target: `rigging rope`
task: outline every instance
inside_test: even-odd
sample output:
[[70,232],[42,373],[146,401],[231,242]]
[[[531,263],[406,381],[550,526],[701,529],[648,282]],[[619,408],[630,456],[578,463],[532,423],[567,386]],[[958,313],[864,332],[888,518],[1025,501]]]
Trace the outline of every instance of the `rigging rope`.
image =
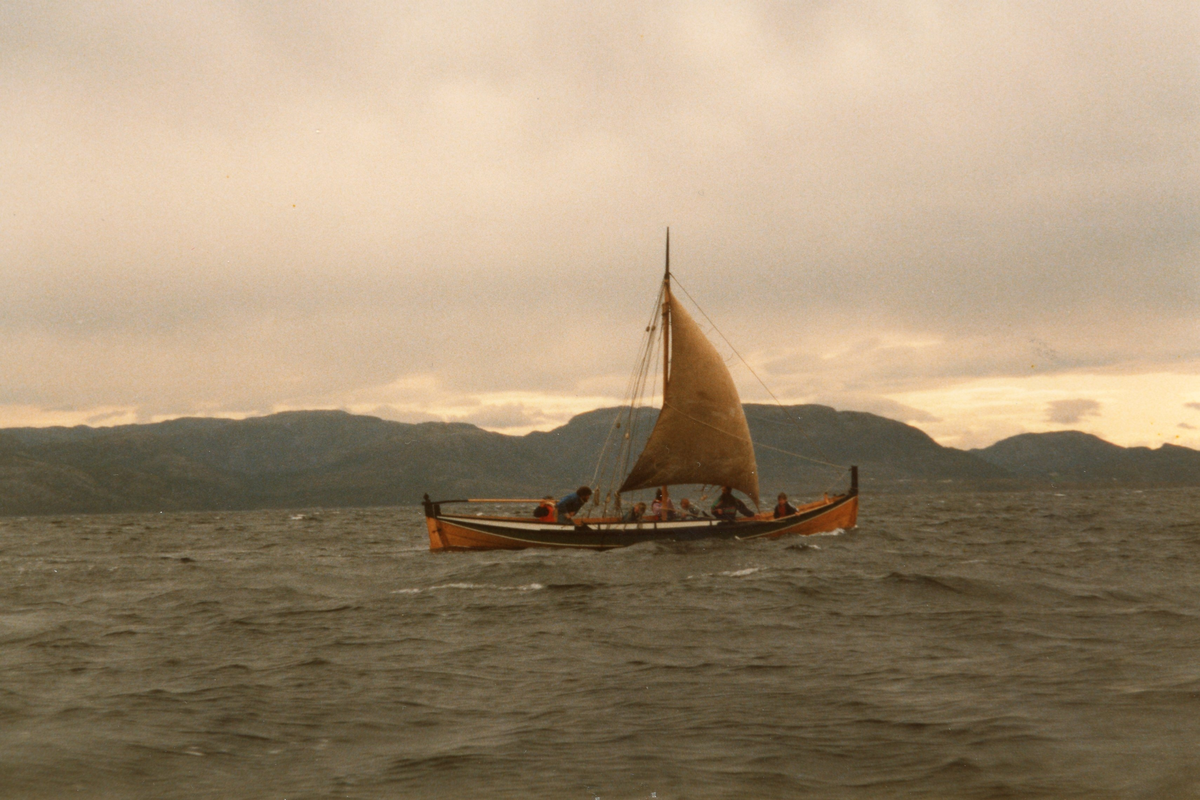
[[794,456],[809,461],[841,470],[846,468],[841,465],[831,463],[762,443],[757,443],[749,438],[744,438],[734,433],[719,428],[709,423],[691,416],[673,404],[664,403],[664,406],[669,406],[677,413],[692,421],[732,438],[749,443],[756,448],[762,448]]
[[[701,314],[718,334],[734,354],[756,379],[771,397],[789,422],[795,426],[796,430],[800,433],[813,449],[823,456],[825,455],[822,451],[809,437],[803,427],[788,414],[782,403],[713,321],[679,281],[676,276],[672,276],[674,281]],[[761,445],[767,449],[775,450],[820,464],[844,471],[849,467],[827,461],[793,453],[766,445]]]
[[[652,404],[658,395],[658,384],[654,383],[647,399],[648,377],[657,373],[662,347],[658,347],[664,288],[659,288],[635,368],[628,381],[622,409],[617,414],[607,436],[594,472],[592,484],[597,490],[589,501],[592,507],[603,506],[602,514],[607,516],[610,502],[614,500],[617,513],[621,510],[620,493],[612,491],[629,471],[635,443],[647,400]],[[788,424],[792,425],[814,451],[824,455],[805,430],[787,411],[782,403],[676,277],[672,275],[677,286],[775,402]],[[743,438],[691,416],[671,403],[672,410],[694,422],[741,441],[747,441],[754,447],[770,450],[844,472],[847,466]],[[618,435],[615,453],[611,458],[611,469],[605,469],[604,463],[613,449],[613,435]],[[662,408],[668,407],[664,396]]]
[[[597,490],[593,495],[591,502],[592,507],[603,505],[603,514],[607,514],[609,502],[613,499],[613,490],[628,469],[634,443],[637,438],[638,428],[641,421],[648,376],[652,373],[652,364],[656,367],[658,356],[656,345],[659,328],[658,320],[663,298],[663,288],[659,289],[645,333],[637,362],[628,382],[624,400],[610,428],[593,476],[593,485]],[[615,453],[611,458],[611,470],[605,470],[605,462],[609,457],[614,434],[618,437]],[[620,496],[618,492],[615,496],[616,509],[620,510]]]

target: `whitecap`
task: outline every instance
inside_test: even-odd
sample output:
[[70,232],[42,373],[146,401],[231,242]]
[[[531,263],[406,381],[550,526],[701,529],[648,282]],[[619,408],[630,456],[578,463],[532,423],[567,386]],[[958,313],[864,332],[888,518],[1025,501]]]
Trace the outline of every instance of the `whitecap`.
[[432,586],[424,588],[409,588],[393,590],[391,594],[416,594],[424,592],[449,589],[474,590],[517,591],[524,592],[542,590],[545,586],[539,583],[532,583],[521,585],[476,584],[472,583],[459,582]]

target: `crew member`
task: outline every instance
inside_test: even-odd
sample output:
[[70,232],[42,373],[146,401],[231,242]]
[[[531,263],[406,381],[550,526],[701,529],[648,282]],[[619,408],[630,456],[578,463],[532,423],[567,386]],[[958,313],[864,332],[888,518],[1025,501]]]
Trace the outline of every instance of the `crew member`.
[[747,517],[753,517],[754,513],[739,499],[733,495],[731,487],[723,486],[721,495],[712,507],[712,515],[719,519],[732,521],[736,519],[738,512]]
[[554,500],[552,496],[545,496],[534,511],[533,516],[543,522],[556,522],[556,512]]
[[665,521],[675,516],[673,502],[668,498],[664,504],[663,497],[663,492],[661,488],[656,491],[654,500],[650,507],[652,516],[662,521]]
[[778,496],[777,500],[777,504],[774,510],[774,518],[779,518],[789,516],[796,513],[797,509],[788,503],[788,499],[786,494],[781,492]]
[[561,498],[556,505],[557,521],[566,524],[573,524],[573,517],[586,503],[590,499],[592,492],[588,486],[581,486],[576,491]]
[[637,502],[627,513],[622,521],[629,522],[640,522],[644,520],[646,509],[646,504],[643,502]]
[[680,503],[680,516],[684,519],[695,519],[703,517],[703,513],[687,498],[683,498]]

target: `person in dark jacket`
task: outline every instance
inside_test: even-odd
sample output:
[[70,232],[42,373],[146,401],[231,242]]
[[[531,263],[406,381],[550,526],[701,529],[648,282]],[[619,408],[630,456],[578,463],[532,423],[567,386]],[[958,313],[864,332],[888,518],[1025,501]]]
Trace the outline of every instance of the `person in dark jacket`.
[[777,504],[774,510],[774,518],[777,519],[795,514],[797,509],[788,503],[788,499],[786,494],[781,492],[778,496],[777,500]]
[[711,509],[714,517],[724,520],[735,520],[739,512],[746,517],[753,517],[754,513],[739,499],[733,495],[731,487],[723,486],[721,495]]
[[643,502],[638,502],[627,512],[623,519],[624,522],[643,522],[646,512],[646,504]]
[[581,486],[576,491],[561,498],[556,505],[557,521],[561,523],[573,524],[573,517],[586,503],[590,499],[592,492],[588,486]]

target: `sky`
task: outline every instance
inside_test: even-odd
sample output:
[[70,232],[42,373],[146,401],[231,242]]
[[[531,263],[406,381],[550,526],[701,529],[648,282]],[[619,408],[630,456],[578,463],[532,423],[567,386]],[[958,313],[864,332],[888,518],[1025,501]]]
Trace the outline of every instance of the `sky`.
[[555,427],[580,412],[621,402],[661,277],[664,233],[670,226],[672,271],[730,344],[717,336],[746,402],[818,403],[904,420],[951,447],[982,447],[1016,433],[1080,429],[1121,445],[1200,444],[1200,6],[1193,2],[693,2],[646,4],[319,2],[0,2],[0,427],[149,422],[183,416],[245,417],[295,409],[335,408],[402,421],[460,420],[510,434]]

